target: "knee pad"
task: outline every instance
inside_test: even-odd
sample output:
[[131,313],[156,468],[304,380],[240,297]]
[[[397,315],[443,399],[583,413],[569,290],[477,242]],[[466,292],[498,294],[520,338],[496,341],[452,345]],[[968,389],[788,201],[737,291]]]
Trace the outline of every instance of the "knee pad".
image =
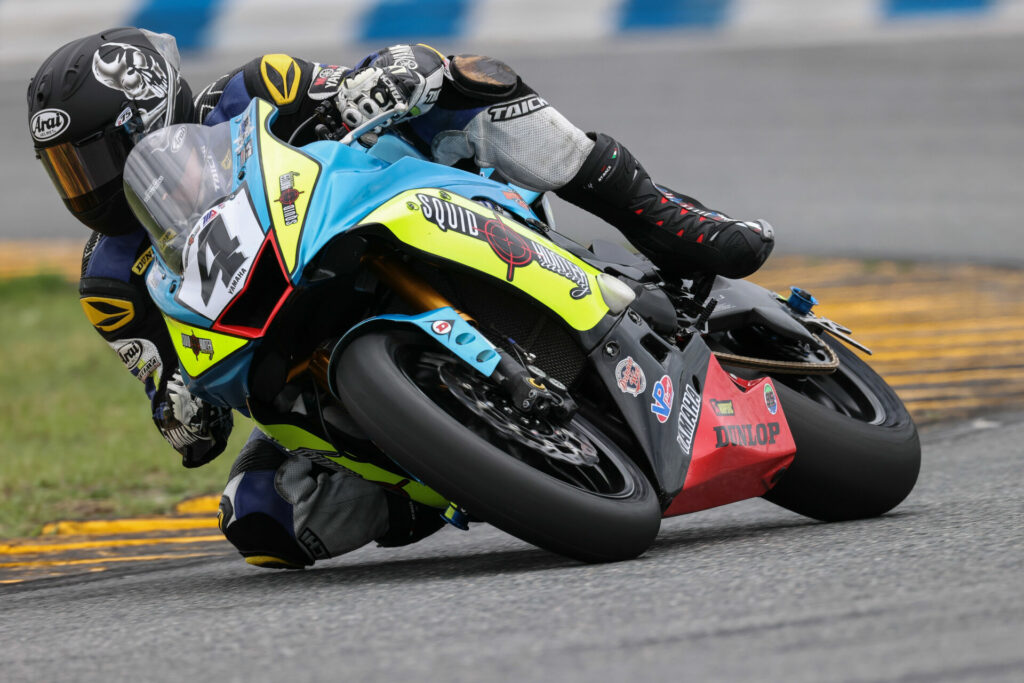
[[288,456],[258,430],[254,431],[236,459],[229,474],[229,482],[221,498],[218,515],[219,527],[226,537],[239,551],[249,564],[269,568],[299,568],[310,565],[313,561],[298,542],[294,532],[294,516],[292,506],[280,495],[275,485],[276,472],[286,461]]
[[262,567],[299,568],[313,564],[315,560],[333,557],[358,548],[386,531],[388,524],[388,509],[384,490],[347,472],[327,469],[301,457],[288,455],[262,434],[254,433],[233,466],[228,485],[222,497],[219,516],[221,530],[249,563]]
[[311,565],[313,561],[296,538],[294,530],[294,518],[292,506],[277,492],[274,483],[276,470],[253,470],[240,473],[231,479],[221,498],[218,515],[218,524],[225,536],[238,550],[248,563],[267,568],[300,568]]

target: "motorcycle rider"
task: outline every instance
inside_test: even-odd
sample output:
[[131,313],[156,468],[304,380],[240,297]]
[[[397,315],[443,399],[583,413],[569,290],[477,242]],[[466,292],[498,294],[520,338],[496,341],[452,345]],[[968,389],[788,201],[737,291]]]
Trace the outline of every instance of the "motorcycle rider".
[[[739,222],[655,183],[627,148],[607,135],[581,132],[498,59],[472,55],[444,56],[426,45],[397,45],[373,53],[352,68],[315,63],[282,54],[263,55],[217,79],[192,98],[172,36],[133,28],[118,28],[87,36],[59,48],[42,64],[28,87],[29,122],[36,152],[70,213],[93,231],[83,253],[80,297],[86,316],[144,386],[152,404],[154,423],[189,468],[207,463],[223,451],[232,426],[231,411],[190,395],[178,369],[173,340],[145,288],[145,275],[153,256],[146,234],[127,206],[122,185],[123,163],[133,145],[145,134],[173,123],[218,124],[240,113],[254,96],[265,98],[280,110],[273,133],[300,146],[316,139],[312,111],[327,100],[335,105],[337,116],[347,128],[396,126],[420,151],[441,164],[494,169],[504,179],[531,190],[551,191],[613,224],[641,251],[671,276],[702,270],[739,278],[757,270],[773,248],[773,233],[766,221]],[[372,540],[389,547],[414,542],[444,526],[436,512],[343,471],[329,470],[303,457],[292,457],[256,429],[233,464],[219,514],[221,530],[251,564],[267,567],[301,567],[357,548]]]

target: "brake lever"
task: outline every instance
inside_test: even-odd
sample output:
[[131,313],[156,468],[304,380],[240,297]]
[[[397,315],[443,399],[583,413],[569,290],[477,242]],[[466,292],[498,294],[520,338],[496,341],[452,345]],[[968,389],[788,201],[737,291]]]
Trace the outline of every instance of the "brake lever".
[[363,135],[379,127],[383,128],[388,126],[393,118],[397,118],[403,115],[407,112],[407,106],[396,106],[396,107],[383,113],[376,117],[368,120],[359,126],[351,130],[343,137],[338,141],[342,144],[349,145]]

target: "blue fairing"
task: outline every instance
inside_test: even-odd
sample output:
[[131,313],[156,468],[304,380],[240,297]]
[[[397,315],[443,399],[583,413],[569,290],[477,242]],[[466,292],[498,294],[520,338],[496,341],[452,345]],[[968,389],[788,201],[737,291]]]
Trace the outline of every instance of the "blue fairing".
[[[405,191],[422,188],[440,188],[465,197],[489,201],[524,219],[535,219],[533,212],[519,204],[509,191],[514,189],[526,202],[532,202],[537,194],[492,181],[484,177],[424,160],[414,148],[396,137],[385,134],[374,148],[366,150],[358,145],[351,147],[330,141],[318,141],[298,149],[320,165],[320,175],[310,195],[300,239],[296,265],[290,271],[290,282],[297,288],[304,287],[303,267],[337,235],[359,224],[370,213],[387,201]],[[268,205],[279,198],[275,187],[270,198],[262,181],[260,144],[276,145],[284,144],[275,138],[268,140],[270,123],[277,117],[276,109],[261,128],[257,99],[246,110],[228,122],[235,149],[232,155],[235,194],[243,190],[250,196],[252,212],[265,234],[273,227]],[[191,391],[204,398],[244,411],[249,390],[249,375],[253,357],[261,339],[257,336],[246,345],[193,377],[182,367]],[[194,330],[199,338],[202,330],[219,332],[214,321],[183,305],[177,299],[182,280],[158,256],[147,277],[147,285],[155,302],[168,317]],[[239,151],[251,137],[253,150],[243,164]]]

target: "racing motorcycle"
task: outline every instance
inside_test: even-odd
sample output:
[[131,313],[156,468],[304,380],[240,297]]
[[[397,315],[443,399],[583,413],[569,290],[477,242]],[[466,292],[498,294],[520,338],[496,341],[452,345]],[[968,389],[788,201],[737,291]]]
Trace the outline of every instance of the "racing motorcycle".
[[758,496],[820,521],[878,516],[900,503],[915,485],[921,456],[916,427],[898,397],[848,346],[862,348],[841,325],[813,314],[814,296],[795,287],[787,298],[748,282],[707,275],[667,282],[652,263],[610,242],[583,247],[554,230],[546,198],[474,173],[431,163],[394,133],[351,135],[293,147],[270,132],[278,111],[267,101],[254,100],[243,114],[216,126],[175,125],[150,134],[135,147],[125,167],[125,194],[152,239],[154,258],[146,275],[149,292],[162,311],[191,392],[244,413],[291,454],[355,474],[440,511],[455,527],[481,520],[545,549],[590,563],[634,558],[653,544],[662,519]]

